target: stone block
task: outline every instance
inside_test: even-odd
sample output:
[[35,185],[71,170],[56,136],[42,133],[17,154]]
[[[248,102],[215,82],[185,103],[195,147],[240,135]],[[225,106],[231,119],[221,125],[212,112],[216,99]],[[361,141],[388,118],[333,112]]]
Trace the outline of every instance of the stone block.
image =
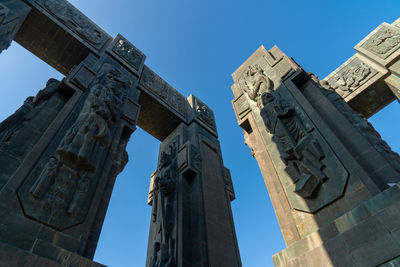
[[350,252],[362,247],[368,247],[371,242],[378,239],[382,236],[385,236],[389,234],[389,232],[383,224],[375,217],[371,217],[364,221],[342,234],[342,236],[348,249]]
[[383,235],[376,239],[369,242],[360,248],[357,249],[352,252],[352,257],[354,258],[355,266],[361,266],[359,267],[370,266],[376,266],[383,263],[389,259],[391,259],[400,255],[400,247],[398,243],[388,234],[387,235]]

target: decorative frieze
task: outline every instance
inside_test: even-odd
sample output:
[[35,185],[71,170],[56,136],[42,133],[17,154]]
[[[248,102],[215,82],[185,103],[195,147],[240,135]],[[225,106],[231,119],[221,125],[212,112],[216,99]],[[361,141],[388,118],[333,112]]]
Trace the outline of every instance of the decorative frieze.
[[387,58],[395,51],[400,47],[400,29],[388,26],[389,25],[382,25],[381,28],[376,31],[365,43],[360,46],[366,49],[381,58],[385,60]]
[[378,73],[375,69],[363,62],[357,57],[354,57],[347,62],[339,69],[327,80],[330,86],[341,96],[345,97],[365,84],[370,78],[374,76]]
[[171,86],[159,76],[155,73],[149,68],[145,66],[143,70],[140,82],[143,86],[170,107],[183,116],[185,116],[186,112],[186,98],[178,92]]
[[94,23],[81,12],[77,9],[71,4],[67,1],[63,0],[35,0],[35,2],[52,15],[63,24],[80,37],[87,42],[97,50],[101,50],[110,38],[107,33]]

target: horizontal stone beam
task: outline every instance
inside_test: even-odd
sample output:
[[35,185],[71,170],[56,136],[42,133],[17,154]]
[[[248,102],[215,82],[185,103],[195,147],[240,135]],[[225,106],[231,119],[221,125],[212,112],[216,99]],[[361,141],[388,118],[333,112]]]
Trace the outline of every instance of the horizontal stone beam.
[[354,47],[357,53],[348,60],[324,79],[337,93],[341,95],[348,104],[355,110],[361,113],[368,118],[396,99],[400,99],[400,18],[391,24],[383,23],[373,31],[358,44]]
[[99,58],[105,53],[109,54],[128,70],[141,79],[138,85],[141,94],[139,100],[140,110],[137,125],[161,141],[167,136],[182,122],[189,124],[195,119],[213,134],[217,136],[213,112],[197,98],[191,97],[187,99],[148,67],[144,65],[145,56],[132,44],[120,35],[113,38],[67,1],[63,0],[52,1],[40,0],[6,0],[11,2],[25,4],[32,9],[13,38],[22,46],[66,76],[76,71],[82,82],[90,83],[90,78],[95,75],[87,69],[77,70],[88,57]]

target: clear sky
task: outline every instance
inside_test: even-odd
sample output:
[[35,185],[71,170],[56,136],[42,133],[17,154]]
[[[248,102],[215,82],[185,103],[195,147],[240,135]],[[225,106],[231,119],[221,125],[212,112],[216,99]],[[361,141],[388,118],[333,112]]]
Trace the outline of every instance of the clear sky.
[[[323,78],[354,54],[353,47],[377,26],[383,22],[391,23],[400,16],[400,0],[302,1],[298,0],[254,1],[218,0],[168,0],[72,0],[71,2],[111,35],[116,36],[119,32],[147,55],[146,64],[184,95],[194,94],[206,103],[214,110],[222,147],[224,162],[231,171],[237,198],[232,204],[243,267],[259,267],[272,266],[272,255],[285,248],[280,229],[256,161],[251,157],[250,150],[245,146],[242,132],[237,124],[231,104],[233,96],[230,87],[233,82],[231,75],[262,43],[267,49],[277,45],[307,70]],[[159,142],[139,128],[132,136],[128,148],[130,160],[124,171],[117,180],[95,257],[96,261],[114,267],[139,267],[145,264],[151,208],[146,203],[150,174],[155,170]],[[26,51],[14,42],[11,47],[0,56],[0,121],[15,111],[29,95],[33,95],[44,86],[49,77],[62,79],[62,75]],[[399,131],[400,127],[400,106],[397,100],[370,120],[395,151],[400,151]]]

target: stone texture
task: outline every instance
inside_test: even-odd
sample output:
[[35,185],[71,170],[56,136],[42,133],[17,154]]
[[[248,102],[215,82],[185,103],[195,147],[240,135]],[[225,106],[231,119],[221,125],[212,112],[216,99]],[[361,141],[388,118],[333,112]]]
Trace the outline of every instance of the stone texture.
[[397,218],[398,193],[400,178],[399,155],[391,150],[365,118],[351,109],[346,102],[346,94],[342,94],[344,99],[336,92],[340,89],[349,96],[361,87],[382,82],[382,69],[361,57],[354,57],[344,66],[333,75],[331,84],[319,80],[315,75],[307,73],[284,56],[275,61],[271,54],[283,55],[275,47],[268,52],[261,46],[233,75],[235,83],[232,87],[235,97],[232,103],[240,126],[243,130],[245,140],[258,162],[265,181],[287,245],[286,249],[273,256],[274,264],[278,266],[375,266],[396,257],[400,252],[397,233],[399,225]]

